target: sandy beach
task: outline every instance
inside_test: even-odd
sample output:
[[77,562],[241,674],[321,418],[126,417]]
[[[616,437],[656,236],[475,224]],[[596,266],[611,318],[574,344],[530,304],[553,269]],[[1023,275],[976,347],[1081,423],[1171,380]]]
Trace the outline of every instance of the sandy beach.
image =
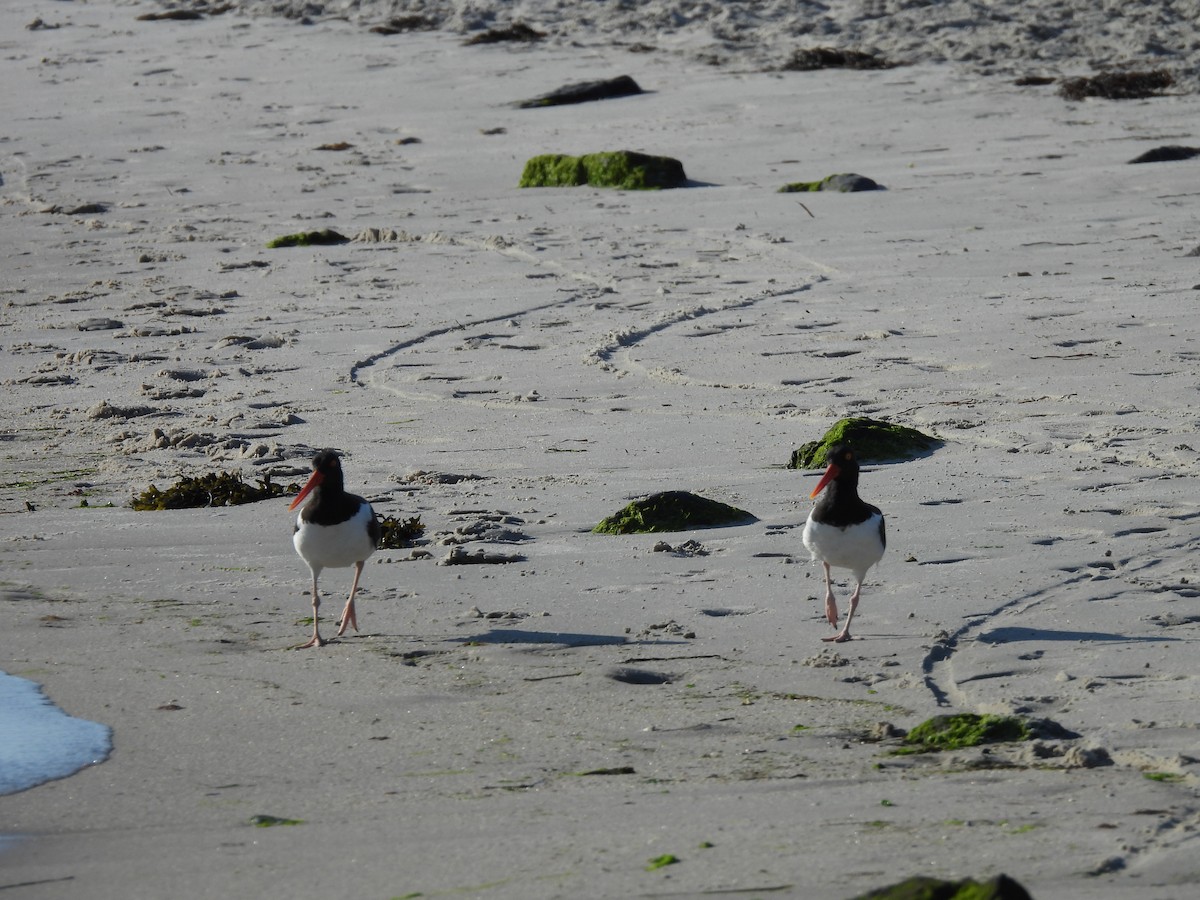
[[[1039,27],[1002,18],[1020,4],[944,4],[977,26],[920,30],[921,11],[898,4],[832,4],[805,26],[795,4],[653,4],[636,24],[620,4],[596,4],[581,25],[563,5],[518,2],[510,14],[547,33],[542,43],[465,46],[469,33],[510,21],[497,4],[394,4],[439,26],[380,35],[386,4],[333,5],[301,22],[251,2],[194,20],[140,20],[156,3],[16,1],[0,9],[0,235],[1,671],[35,681],[67,713],[112,727],[113,754],[103,763],[0,800],[0,886],[6,899],[291,896],[562,898],[777,896],[845,900],[912,875],[1016,878],[1037,900],[1186,900],[1200,886],[1200,583],[1198,221],[1200,159],[1130,165],[1153,147],[1200,146],[1199,48],[1169,40],[1197,4],[1163,4],[1159,19],[1109,29],[1120,4],[1037,3]],[[415,548],[378,551],[364,572],[356,633],[306,651],[309,573],[293,549],[287,499],[220,508],[135,513],[130,497],[183,476],[227,471],[302,482],[316,448],[342,449],[348,486],[385,515],[420,518],[427,530]],[[888,516],[888,551],[866,582],[851,643],[826,645],[822,577],[799,540],[817,475],[786,468],[791,452],[849,414],[889,419],[938,436],[945,445],[913,462],[865,466],[860,491]],[[688,187],[646,192],[516,186],[530,156],[623,149],[680,159]],[[635,497],[662,490],[689,490],[753,512],[752,524],[669,535],[605,536],[589,529]],[[1015,714],[1057,723],[1059,736],[934,754],[895,756],[899,733],[946,712]],[[1176,86],[1151,99],[1068,101],[1056,91],[1062,77],[1095,73],[1099,60],[1174,72]],[[909,63],[872,70],[781,71],[792,49],[835,43]],[[629,74],[643,95],[539,110],[515,105],[567,83]],[[883,191],[779,193],[780,186],[845,171],[872,177]],[[337,245],[268,249],[274,237],[329,227],[353,240]],[[332,616],[350,588],[349,569],[321,575]],[[454,552],[508,562],[448,565]]]

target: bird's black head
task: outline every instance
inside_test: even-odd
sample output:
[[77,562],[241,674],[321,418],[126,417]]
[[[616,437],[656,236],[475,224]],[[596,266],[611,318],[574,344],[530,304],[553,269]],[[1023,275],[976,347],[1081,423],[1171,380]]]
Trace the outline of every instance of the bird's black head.
[[857,472],[859,468],[857,458],[854,451],[849,444],[842,443],[832,446],[826,451],[825,461],[826,465],[835,465],[841,472],[850,471]]
[[328,493],[336,493],[342,490],[344,485],[341,461],[341,455],[336,449],[327,448],[317,452],[314,456],[312,463],[314,472],[320,472],[323,477],[322,482]]
[[320,471],[327,475],[336,470],[340,470],[341,466],[340,461],[341,455],[337,450],[330,448],[319,450],[314,456],[312,462],[312,467],[314,471]]

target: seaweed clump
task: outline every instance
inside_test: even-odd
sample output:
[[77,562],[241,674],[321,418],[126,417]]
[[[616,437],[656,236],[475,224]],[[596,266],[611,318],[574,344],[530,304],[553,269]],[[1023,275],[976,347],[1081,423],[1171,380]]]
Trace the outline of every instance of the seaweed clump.
[[335,245],[350,242],[349,238],[332,229],[322,229],[315,231],[304,232],[278,237],[268,242],[267,247],[273,249],[302,246]]
[[464,42],[464,46],[484,45],[505,42],[523,42],[527,43],[540,41],[547,37],[546,33],[538,31],[523,23],[518,22],[506,27],[490,29],[472,36]]
[[969,878],[958,881],[950,881],[924,876],[916,876],[888,887],[877,889],[858,896],[853,900],[1032,900],[1032,896],[1020,883],[1004,874],[1000,874],[981,883]]
[[425,527],[419,517],[413,517],[403,520],[390,516],[385,516],[380,522],[381,530],[380,549],[397,549],[407,546],[425,532]]
[[593,533],[614,534],[673,532],[746,523],[756,519],[752,514],[744,510],[685,491],[665,491],[634,501],[620,511],[604,519],[592,529]]
[[612,151],[594,153],[576,157],[562,154],[547,154],[531,158],[526,162],[519,187],[551,187],[587,185],[628,190],[650,190],[683,187],[686,183],[686,176],[681,162],[669,157],[649,155],[631,151]]
[[895,64],[873,54],[857,50],[845,50],[829,47],[818,47],[796,50],[790,60],[782,66],[782,71],[812,71],[831,68],[841,68],[866,70],[892,68]]
[[236,472],[223,472],[194,476],[183,476],[173,485],[162,491],[153,484],[139,495],[132,498],[131,507],[136,511],[148,511],[227,506],[246,504],[298,492],[298,487],[294,485],[286,487],[273,483],[269,473],[257,480],[257,486],[247,483]]
[[1123,99],[1143,99],[1161,95],[1162,91],[1174,84],[1174,77],[1165,69],[1136,72],[1109,72],[1089,77],[1079,77],[1065,80],[1059,88],[1059,94],[1067,100],[1078,101],[1090,97],[1118,100]]
[[906,747],[895,752],[903,754],[962,749],[988,743],[1012,742],[1031,739],[1035,733],[1024,719],[1014,716],[983,715],[971,713],[959,714],[936,716],[913,728],[904,739]]
[[806,443],[793,452],[788,467],[795,469],[816,469],[825,465],[825,455],[829,448],[845,442],[853,446],[860,461],[869,462],[899,461],[911,459],[940,447],[943,443],[939,439],[909,427],[864,417],[850,417],[838,420],[820,440]]

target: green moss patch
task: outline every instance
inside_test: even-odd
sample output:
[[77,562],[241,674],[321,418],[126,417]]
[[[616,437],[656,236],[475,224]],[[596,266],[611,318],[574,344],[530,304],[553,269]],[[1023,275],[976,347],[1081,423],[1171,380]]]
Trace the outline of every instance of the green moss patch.
[[885,189],[876,182],[868,177],[852,173],[840,173],[827,176],[819,181],[789,183],[780,188],[778,192],[814,192],[818,191],[853,192],[880,190]]
[[673,532],[746,523],[757,519],[750,512],[684,491],[667,491],[634,501],[615,514],[604,519],[592,529],[593,533],[617,534]]
[[962,749],[989,743],[1010,742],[1028,740],[1034,736],[1034,732],[1023,718],[1012,716],[981,715],[970,713],[936,716],[912,729],[904,739],[906,747],[896,752],[901,753],[931,752]]
[[646,871],[652,871],[663,868],[667,866],[676,864],[681,861],[675,854],[663,854],[661,856],[651,859],[646,867]]
[[969,878],[958,881],[949,881],[923,876],[912,877],[889,887],[874,890],[858,896],[853,900],[1033,900],[1025,888],[1012,878],[1001,874],[982,883]]
[[788,467],[796,469],[816,469],[824,466],[827,450],[841,443],[851,444],[860,462],[885,462],[912,459],[942,446],[941,440],[911,428],[884,421],[861,417],[839,419],[820,440],[806,443],[794,451]]
[[256,827],[294,826],[303,824],[303,820],[279,817],[266,814],[259,814],[251,817],[250,824]]
[[380,549],[397,549],[408,546],[425,532],[425,527],[419,517],[412,517],[406,520],[401,520],[392,516],[387,516],[380,520],[381,532]]
[[677,160],[669,157],[649,155],[630,151],[612,151],[594,153],[576,157],[560,154],[550,154],[533,157],[526,162],[519,186],[523,188],[534,187],[554,187],[587,185],[628,190],[648,190],[684,187],[687,181],[682,164]]
[[304,232],[278,237],[268,242],[267,247],[273,249],[290,247],[324,245],[334,245],[347,243],[350,239],[332,229],[324,229],[315,231]]
[[153,485],[131,500],[131,507],[138,511],[178,509],[238,505],[281,496],[285,494],[298,492],[298,485],[284,486],[272,483],[269,473],[257,481],[257,485],[248,484],[236,472],[222,472],[195,476],[183,476],[173,485],[162,491]]

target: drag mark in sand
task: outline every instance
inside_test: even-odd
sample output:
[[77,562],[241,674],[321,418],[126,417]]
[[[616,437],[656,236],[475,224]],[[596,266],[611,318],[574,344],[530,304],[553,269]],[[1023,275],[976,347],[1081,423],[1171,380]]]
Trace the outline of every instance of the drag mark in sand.
[[698,305],[694,307],[681,307],[664,314],[654,321],[642,327],[612,332],[588,353],[588,360],[612,372],[618,368],[612,361],[620,351],[629,349],[656,334],[680,324],[709,316],[753,307],[762,301],[791,296],[810,289],[823,278],[796,286],[780,290],[766,291],[754,296],[738,298],[716,306]]

